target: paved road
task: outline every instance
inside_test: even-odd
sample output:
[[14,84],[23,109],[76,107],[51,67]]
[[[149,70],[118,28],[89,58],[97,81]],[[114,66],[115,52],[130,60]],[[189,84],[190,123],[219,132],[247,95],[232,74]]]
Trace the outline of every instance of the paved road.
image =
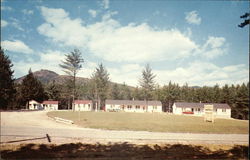
[[[45,111],[40,111],[34,112],[1,112],[1,143],[16,140],[21,140],[33,138],[43,137],[47,134],[49,134],[53,143],[58,143],[56,144],[65,143],[75,142],[90,143],[94,143],[101,142],[99,143],[118,142],[125,142],[146,144],[149,143],[182,143],[187,144],[194,143],[203,144],[201,143],[224,144],[248,144],[249,139],[247,134],[207,134],[173,133],[152,132],[140,131],[114,131],[97,129],[81,128],[74,125],[70,125],[58,123],[47,117]],[[45,137],[44,139],[34,140],[32,142],[49,143]],[[21,141],[24,142],[30,142],[32,141]]]

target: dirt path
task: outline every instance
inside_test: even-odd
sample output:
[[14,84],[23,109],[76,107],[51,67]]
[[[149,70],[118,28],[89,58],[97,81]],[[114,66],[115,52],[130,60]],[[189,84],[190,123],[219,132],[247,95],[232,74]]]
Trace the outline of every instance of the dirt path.
[[[94,143],[123,142],[127,142],[141,144],[168,143],[178,143],[191,144],[189,143],[202,144],[206,143],[213,144],[248,144],[249,141],[248,134],[204,134],[182,133],[167,133],[157,132],[135,131],[115,131],[96,129],[84,128],[80,128],[74,125],[63,124],[54,121],[46,115],[47,111],[33,111],[31,112],[1,112],[1,142],[5,142],[13,140],[18,140],[26,138],[42,137],[48,134],[51,136],[52,142],[57,144],[66,143],[78,142],[87,143]],[[43,143],[47,143],[46,139],[41,140],[36,140],[31,142]],[[30,142],[29,140],[24,142]]]

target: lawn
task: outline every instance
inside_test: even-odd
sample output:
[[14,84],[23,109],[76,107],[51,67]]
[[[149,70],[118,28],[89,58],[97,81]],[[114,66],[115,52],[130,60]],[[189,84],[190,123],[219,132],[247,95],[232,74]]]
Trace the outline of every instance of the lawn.
[[199,133],[207,133],[244,134],[248,134],[249,126],[249,121],[236,120],[232,119],[215,119],[215,123],[208,122],[204,122],[203,117],[188,116],[174,115],[163,113],[136,113],[114,112],[80,112],[80,122],[78,118],[79,112],[67,111],[53,111],[47,113],[49,117],[60,117],[66,119],[73,120],[75,124],[82,127],[91,128],[98,128],[112,130],[128,130],[141,131],[164,132],[176,132]]

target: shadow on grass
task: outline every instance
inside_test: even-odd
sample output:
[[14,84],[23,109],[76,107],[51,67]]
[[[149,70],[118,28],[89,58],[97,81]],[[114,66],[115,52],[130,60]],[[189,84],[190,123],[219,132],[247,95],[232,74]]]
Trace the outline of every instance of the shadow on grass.
[[5,149],[1,149],[1,157],[4,159],[45,159],[63,158],[70,159],[68,158],[85,159],[248,159],[248,146],[243,146],[237,145],[232,148],[228,150],[224,150],[220,149],[215,151],[212,151],[207,148],[200,146],[187,145],[177,144],[172,145],[168,144],[159,146],[160,145],[154,145],[150,146],[146,145],[137,145],[126,143],[102,144],[92,144],[72,143],[67,144],[57,145],[48,144],[50,145],[42,144],[25,144],[18,146],[17,150]]

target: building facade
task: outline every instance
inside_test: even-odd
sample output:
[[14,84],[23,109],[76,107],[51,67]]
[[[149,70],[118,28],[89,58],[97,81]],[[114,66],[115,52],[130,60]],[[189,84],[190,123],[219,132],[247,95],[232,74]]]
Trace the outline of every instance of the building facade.
[[188,115],[204,116],[204,105],[213,105],[213,114],[215,118],[231,118],[231,109],[229,105],[228,104],[214,103],[194,103],[180,102],[176,102],[175,104],[174,102],[172,109],[173,107],[173,114],[181,115],[190,114]]
[[[74,106],[75,106],[75,110],[77,111],[81,110],[79,111],[92,111],[93,109],[93,104],[91,100],[75,100],[73,104],[71,105]],[[73,110],[73,107],[72,108]]]
[[117,111],[134,112],[162,112],[162,105],[160,101],[148,101],[130,100],[106,100],[105,103],[105,111]]
[[29,108],[27,109],[32,110],[42,110],[43,108],[43,106],[41,105],[42,104],[34,100],[30,100],[28,103],[30,104],[28,104]]
[[58,110],[58,101],[43,101],[42,104],[44,110]]
[[51,101],[47,100],[49,101],[44,101],[41,103],[38,102],[34,100],[30,100],[32,101],[29,101],[29,110],[58,110],[58,101]]

